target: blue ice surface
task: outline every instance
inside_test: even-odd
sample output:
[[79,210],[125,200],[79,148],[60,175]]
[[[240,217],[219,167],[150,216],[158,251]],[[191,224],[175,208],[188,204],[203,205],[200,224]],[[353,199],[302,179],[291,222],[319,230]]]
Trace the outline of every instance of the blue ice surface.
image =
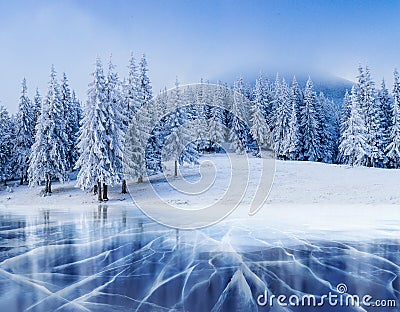
[[312,294],[318,298],[330,292],[338,295],[336,285],[344,283],[349,294],[369,294],[375,298],[396,300],[397,307],[372,309],[363,308],[367,311],[398,311],[400,295],[400,264],[399,239],[376,238],[363,241],[351,239],[334,241],[324,238],[317,232],[306,237],[283,231],[275,231],[268,227],[248,229],[226,221],[201,230],[182,231],[165,227],[154,222],[133,208],[118,210],[100,204],[97,209],[72,214],[55,210],[42,210],[36,214],[24,215],[0,212],[0,311],[233,311],[358,311],[355,307],[343,306],[331,307],[325,299],[324,307],[298,307],[263,306],[257,305],[257,297],[265,292],[276,295],[297,295]]

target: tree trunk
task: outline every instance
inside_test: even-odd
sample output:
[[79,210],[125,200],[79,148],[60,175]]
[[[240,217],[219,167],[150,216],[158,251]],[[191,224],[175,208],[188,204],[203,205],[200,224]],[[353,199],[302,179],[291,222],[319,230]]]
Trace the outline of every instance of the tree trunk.
[[4,179],[4,186],[7,186],[7,179]]
[[125,178],[122,182],[122,194],[126,194],[127,192],[127,184]]
[[98,194],[98,185],[96,185],[98,184],[94,185],[93,189],[94,193],[94,195]]
[[138,183],[142,183],[143,181],[143,177],[141,176],[139,176],[137,181]]
[[108,201],[108,197],[107,194],[108,188],[107,184],[103,183],[103,201]]
[[48,188],[47,193],[52,193],[51,184],[51,177],[49,177],[48,182]]
[[22,174],[20,181],[20,185],[23,185],[23,176]]
[[50,187],[50,181],[48,177],[47,176],[45,183],[45,194],[47,194],[51,192]]
[[178,172],[178,162],[179,161],[175,160],[175,173],[174,171],[175,178],[177,176]]
[[103,201],[102,197],[101,188],[101,183],[102,182],[98,181],[97,186],[98,201],[101,201],[99,202]]

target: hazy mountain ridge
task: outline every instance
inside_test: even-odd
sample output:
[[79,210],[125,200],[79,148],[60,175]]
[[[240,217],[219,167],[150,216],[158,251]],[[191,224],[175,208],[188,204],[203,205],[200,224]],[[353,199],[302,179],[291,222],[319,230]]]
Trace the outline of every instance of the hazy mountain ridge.
[[[323,92],[327,98],[334,100],[335,104],[341,105],[345,94],[346,90],[350,91],[352,86],[353,86],[354,82],[347,80],[343,78],[328,74],[310,74],[310,75],[302,73],[289,73],[291,72],[282,73],[278,72],[280,79],[284,78],[289,85],[292,83],[293,77],[295,77],[299,84],[301,88],[304,88],[308,77],[311,77],[317,94]],[[245,74],[234,74],[224,75],[224,78],[220,78],[221,81],[226,81],[230,86],[239,76],[243,77],[245,83],[253,87],[258,76],[258,73],[249,73]],[[263,74],[263,76],[267,77],[270,83],[274,83],[276,76],[276,72],[271,73]]]

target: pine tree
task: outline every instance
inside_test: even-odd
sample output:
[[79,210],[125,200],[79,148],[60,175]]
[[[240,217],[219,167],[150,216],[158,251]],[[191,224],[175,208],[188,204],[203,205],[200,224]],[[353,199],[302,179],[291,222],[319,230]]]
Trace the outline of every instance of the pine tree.
[[[100,59],[97,59],[95,71],[93,73],[93,81],[89,84],[88,97],[86,105],[84,109],[84,116],[81,124],[80,133],[78,140],[78,146],[80,153],[76,166],[80,169],[77,178],[77,185],[83,189],[87,189],[97,185],[98,201],[103,201],[102,185],[112,185],[118,181],[118,176],[115,171],[115,159],[111,158],[114,152],[118,153],[120,151],[110,151],[110,143],[116,133],[109,133],[114,130],[110,125],[113,121],[112,109],[109,102],[110,98],[108,92],[106,79]],[[107,200],[107,197],[103,199]]]
[[34,119],[34,115],[31,102],[27,94],[27,87],[25,77],[22,82],[22,90],[19,103],[19,108],[17,113],[16,122],[16,132],[14,148],[15,148],[14,157],[15,157],[13,162],[15,165],[14,173],[15,171],[16,176],[20,178],[20,185],[27,179],[27,172],[29,164],[29,157],[34,139],[35,128]]
[[331,102],[327,99],[326,99],[324,94],[321,91],[320,93],[317,105],[318,118],[320,123],[320,131],[319,131],[321,143],[323,162],[328,163],[332,163],[335,157],[336,153],[336,143],[338,135],[338,130],[336,127],[336,119],[334,113],[334,109]]
[[[148,142],[144,142],[145,154],[145,165],[143,170],[146,170],[148,175],[156,174],[163,170],[161,159],[161,150],[163,143],[164,138],[168,136],[167,130],[164,124],[159,121],[165,116],[167,111],[168,99],[168,94],[166,90],[160,91],[160,95],[156,97],[154,105],[155,105],[154,110],[158,114],[148,114],[147,112],[143,112],[147,115],[150,115],[150,122],[155,125],[154,129],[147,129],[146,131],[152,132],[148,139]],[[130,146],[137,146],[136,142],[132,142]],[[139,177],[140,175],[136,176]]]
[[386,154],[388,158],[389,162],[388,163],[390,167],[399,168],[400,166],[400,80],[398,70],[397,72],[397,68],[394,72],[393,102],[392,116],[390,133],[389,138],[389,144],[386,149]]
[[383,160],[380,138],[381,136],[379,129],[380,117],[379,119],[380,112],[377,110],[374,83],[371,77],[369,68],[366,66],[364,70],[360,65],[359,67],[359,71],[357,87],[357,94],[359,103],[362,111],[362,115],[364,119],[367,132],[367,141],[370,148],[370,153],[367,158],[367,166],[378,166]]
[[172,130],[164,145],[163,154],[163,159],[168,160],[174,160],[174,173],[177,177],[178,169],[178,164],[182,165],[184,163],[194,164],[197,163],[198,155],[196,150],[192,141],[193,132],[183,126],[188,121],[187,108],[182,107],[182,95],[178,80],[176,78],[175,87],[171,92],[171,95],[169,99],[169,106],[175,108],[174,113],[170,114],[168,121],[168,128]]
[[246,109],[245,102],[243,94],[244,90],[243,83],[243,79],[240,77],[234,84],[234,90],[232,107],[231,112],[233,114],[233,118],[231,121],[230,129],[231,129],[229,140],[232,142],[231,147],[236,153],[240,154],[245,151],[246,145],[248,139],[244,123],[247,123],[246,117],[247,113],[245,113]]
[[0,106],[0,134],[1,132],[0,141],[0,181],[4,181],[4,185],[6,185],[8,180],[12,178],[12,159],[14,146],[13,145],[15,140],[14,125],[10,116],[7,110],[2,106]]
[[111,166],[110,170],[113,174],[110,182],[103,185],[103,200],[108,200],[107,191],[107,184],[113,185],[122,182],[123,178],[123,166],[122,162],[124,141],[125,135],[126,115],[124,115],[124,106],[121,83],[110,58],[109,67],[106,83],[106,113],[108,117],[105,123],[106,130],[106,134],[108,137],[108,157],[111,161]]
[[37,87],[36,92],[34,97],[33,106],[33,120],[34,126],[33,141],[35,137],[36,125],[37,123],[41,112],[42,104],[42,98],[39,92],[38,88]]
[[133,117],[140,108],[143,101],[144,96],[142,93],[138,70],[133,53],[132,53],[129,61],[128,70],[128,76],[125,82],[124,87],[124,94],[125,98],[126,110],[125,114],[127,119],[127,125],[131,121]]
[[145,152],[142,139],[141,139],[144,135],[141,131],[140,127],[140,123],[137,118],[139,116],[134,116],[131,122],[127,132],[124,153],[124,164],[125,174],[129,175],[133,179],[138,179],[138,180],[146,174],[145,159]]
[[390,143],[390,132],[392,128],[392,118],[393,104],[393,100],[389,93],[384,80],[382,80],[381,84],[381,88],[378,93],[379,109],[381,112],[381,118],[382,118],[381,122],[382,142],[382,149],[384,153],[384,157],[383,166],[386,167],[389,165],[387,156],[386,155],[387,148]]
[[276,87],[280,89],[275,90],[274,111],[272,115],[271,123],[273,128],[272,132],[272,136],[274,148],[276,155],[280,158],[284,158],[285,150],[284,152],[285,142],[284,142],[287,137],[287,132],[289,128],[289,121],[291,113],[290,98],[290,91],[285,79],[282,79],[282,83],[275,83]]
[[290,160],[294,160],[298,159],[300,150],[299,151],[300,145],[300,132],[298,119],[294,102],[292,102],[292,106],[291,115],[289,121],[288,130],[285,137],[283,145],[283,151],[284,149],[283,158]]
[[323,152],[321,146],[320,125],[321,125],[317,108],[318,102],[316,94],[313,87],[313,83],[309,77],[306,86],[304,93],[304,104],[301,110],[300,117],[301,115],[300,125],[302,140],[302,159],[312,161],[321,161],[323,157]]
[[148,76],[148,67],[146,57],[144,53],[139,63],[139,85],[141,98],[140,99],[140,104],[141,106],[152,98],[152,88],[150,80]]
[[361,109],[358,102],[359,97],[354,87],[353,86],[351,94],[351,106],[350,115],[344,126],[341,143],[339,146],[339,158],[341,162],[352,166],[363,165],[367,164],[370,146],[368,145],[366,128],[364,124],[364,119],[361,114]]
[[77,125],[78,116],[78,112],[74,106],[68,80],[66,73],[63,73],[61,84],[61,90],[60,94],[61,98],[61,104],[64,110],[64,116],[66,123],[66,129],[65,129],[67,137],[66,145],[67,147],[67,155],[66,157],[68,170],[72,170],[77,159],[77,152],[75,148],[77,139],[78,132]]
[[259,107],[257,103],[252,104],[251,113],[251,127],[250,132],[253,137],[257,142],[259,146],[260,149],[266,148],[269,143],[270,145],[271,141],[271,135],[269,129],[269,128]]
[[291,113],[288,125],[289,129],[287,137],[289,144],[283,149],[287,150],[287,156],[291,160],[296,160],[300,159],[302,144],[301,132],[300,125],[300,115],[303,105],[304,105],[303,94],[301,90],[295,77],[293,77],[292,85],[290,89],[290,101]]
[[260,109],[265,121],[269,121],[272,109],[271,104],[272,106],[272,100],[269,96],[268,87],[269,87],[268,83],[268,79],[264,80],[262,75],[261,72],[256,80],[255,87],[253,92],[254,94],[254,101]]
[[351,100],[350,95],[347,89],[346,88],[345,96],[344,96],[342,108],[340,118],[340,139],[343,135],[343,133],[346,127],[346,123],[350,115],[351,107]]
[[224,142],[224,116],[223,112],[224,104],[224,97],[223,88],[218,82],[215,92],[213,102],[213,106],[211,110],[211,117],[208,121],[208,125],[210,137],[209,136],[212,146],[211,146],[216,152],[217,148],[219,152],[220,145]]
[[52,65],[48,92],[42,106],[41,114],[38,121],[36,129],[35,141],[32,147],[28,172],[30,186],[35,186],[45,181],[45,193],[52,193],[51,183],[55,177],[61,182],[65,182],[68,178],[66,174],[68,166],[66,159],[67,153],[67,148],[66,144],[67,140],[66,131],[65,111],[60,99],[60,88],[57,81],[55,68]]

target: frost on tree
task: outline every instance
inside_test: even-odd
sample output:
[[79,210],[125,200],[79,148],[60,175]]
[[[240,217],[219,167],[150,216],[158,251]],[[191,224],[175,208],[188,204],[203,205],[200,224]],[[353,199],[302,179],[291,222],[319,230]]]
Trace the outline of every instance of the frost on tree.
[[300,133],[300,112],[302,108],[303,104],[303,94],[299,87],[298,83],[295,77],[293,77],[292,85],[290,89],[290,99],[291,113],[288,126],[288,130],[285,137],[283,146],[284,154],[284,158],[292,160],[296,160],[300,159],[301,150],[302,144]]
[[339,148],[339,158],[342,163],[353,166],[362,165],[366,165],[368,161],[368,157],[370,148],[368,144],[366,127],[364,119],[361,114],[362,111],[359,105],[357,93],[354,86],[351,93],[351,106],[349,118],[347,120],[344,125],[344,130]]
[[256,140],[259,146],[259,148],[263,149],[265,148],[270,144],[271,140],[271,136],[268,125],[267,124],[259,106],[258,105],[256,101],[252,106],[251,111],[251,127],[250,132],[254,140]]
[[386,154],[388,158],[388,163],[389,167],[399,168],[400,164],[400,83],[399,74],[396,69],[394,72],[393,104],[390,133],[389,136],[389,144],[386,149]]
[[[166,114],[168,102],[168,92],[164,89],[154,101],[155,109],[159,114],[150,114],[150,122],[156,126],[152,129],[148,129],[146,126],[145,134],[149,133],[148,141],[144,142],[145,135],[141,140],[144,144],[145,150],[145,158],[146,168],[147,175],[152,175],[162,171],[163,169],[161,160],[161,156],[159,150],[163,143],[163,138],[168,135],[168,134],[164,126],[160,124],[160,120],[157,120],[157,116],[163,116]],[[145,116],[140,118],[147,118],[149,112],[146,111],[141,114]],[[139,128],[139,132],[143,132],[143,128]]]
[[4,181],[4,185],[6,185],[9,179],[13,178],[12,165],[12,159],[14,147],[15,134],[14,131],[14,125],[12,120],[7,110],[2,106],[0,106],[0,134],[1,132],[0,141],[0,181]]
[[139,83],[140,93],[139,93],[141,97],[139,98],[140,104],[141,106],[152,98],[152,88],[150,80],[148,76],[148,66],[145,54],[143,54],[141,59],[139,63]]
[[133,53],[132,53],[129,61],[128,70],[128,76],[125,81],[124,87],[125,107],[125,114],[127,117],[127,124],[131,121],[133,117],[140,108],[144,97],[141,90],[141,83],[139,77],[138,69],[136,63]]
[[273,112],[271,118],[272,132],[272,136],[273,144],[276,155],[280,158],[284,158],[285,150],[284,152],[285,143],[284,141],[287,136],[287,132],[289,128],[289,121],[291,113],[290,98],[290,93],[289,88],[284,78],[280,84],[278,79],[274,85],[278,88],[275,92],[273,108]]
[[292,104],[291,114],[288,126],[288,130],[284,139],[282,146],[282,155],[285,160],[295,160],[298,158],[299,154],[300,134],[297,116],[295,103],[293,101]]
[[42,98],[39,92],[38,88],[37,87],[35,94],[33,102],[33,122],[34,126],[33,141],[35,137],[36,125],[38,121],[39,117],[41,113],[42,105]]
[[106,81],[106,112],[109,117],[106,123],[106,129],[109,139],[109,157],[112,161],[112,171],[114,174],[114,180],[109,184],[113,185],[119,183],[123,180],[123,165],[122,163],[123,149],[125,134],[126,115],[124,113],[124,104],[122,90],[122,85],[116,72],[110,58],[108,73]]
[[27,180],[27,172],[29,164],[29,157],[34,139],[35,127],[34,112],[32,104],[27,94],[27,87],[25,77],[22,82],[22,89],[20,98],[19,102],[19,106],[16,118],[16,131],[14,160],[13,161],[15,167],[14,172],[17,177],[20,178],[20,184]]
[[232,143],[231,142],[231,147],[236,153],[241,154],[245,152],[246,144],[248,140],[245,124],[248,120],[246,117],[249,113],[249,109],[246,104],[248,102],[244,100],[244,89],[243,80],[241,77],[234,83],[233,96],[233,100],[231,112],[232,112],[233,116],[231,120],[230,128],[231,130],[229,139]]
[[[121,182],[120,163],[119,156],[122,156],[122,145],[120,140],[123,136],[121,123],[120,114],[119,92],[115,87],[118,83],[112,79],[118,79],[114,76],[112,64],[110,64],[109,77],[105,77],[100,59],[96,59],[96,67],[93,76],[93,81],[89,84],[88,97],[84,112],[78,143],[80,154],[77,164],[80,169],[77,178],[77,185],[83,189],[88,189],[97,185],[98,201],[107,200],[107,186]],[[100,191],[103,185],[103,193]]]
[[207,122],[208,122],[209,136],[211,147],[214,151],[219,152],[221,144],[224,142],[225,138],[224,115],[224,96],[223,87],[219,84],[218,84],[214,94],[213,103],[210,114],[211,115]]
[[304,95],[304,103],[301,109],[300,116],[300,125],[302,141],[302,159],[312,161],[321,161],[323,158],[323,152],[321,147],[320,124],[320,118],[319,114],[317,110],[318,100],[315,92],[313,86],[311,79],[309,78],[306,84]]
[[67,139],[66,143],[67,149],[67,154],[66,158],[68,169],[72,170],[77,160],[78,154],[76,149],[77,137],[79,129],[79,108],[75,106],[77,102],[73,100],[67,76],[64,72],[63,74],[61,84],[61,103],[64,109],[65,115],[66,127],[65,132],[66,130]]
[[371,77],[369,67],[362,68],[360,65],[359,70],[357,89],[358,102],[362,111],[362,116],[364,120],[367,134],[367,141],[370,147],[370,152],[367,158],[367,166],[381,167],[384,161],[382,135],[382,112],[379,107],[379,103],[376,99],[376,91],[374,87],[374,83]]
[[179,86],[178,80],[176,80],[175,87],[171,92],[169,99],[169,107],[176,109],[167,117],[167,126],[171,132],[164,142],[162,153],[162,159],[167,160],[174,160],[174,175],[177,176],[178,170],[178,164],[183,165],[184,163],[193,164],[197,164],[198,154],[193,142],[195,141],[193,132],[191,129],[187,129],[184,125],[189,121],[188,116],[188,107],[182,107],[182,96],[181,89]]
[[340,119],[340,131],[339,144],[342,142],[340,141],[343,135],[343,133],[345,129],[346,123],[350,115],[351,107],[351,98],[349,93],[347,89],[346,89],[341,112]]
[[124,164],[125,174],[132,178],[138,179],[146,174],[145,159],[145,152],[143,144],[141,138],[143,134],[140,129],[140,123],[137,119],[136,115],[131,122],[127,132],[124,153]]
[[[272,111],[273,99],[271,95],[268,79],[264,79],[262,75],[261,76],[261,72],[256,80],[255,87],[253,92],[254,96],[254,102],[256,103],[260,110],[266,122],[269,122],[271,117]],[[271,128],[268,129],[271,130]]]
[[386,167],[390,166],[388,157],[386,156],[388,146],[391,141],[390,133],[392,128],[392,121],[393,103],[393,99],[389,92],[387,88],[384,80],[382,80],[380,89],[378,92],[379,109],[380,109],[382,115],[381,126],[382,142],[381,140],[382,148],[384,152],[384,157],[383,166]]
[[52,189],[51,185],[53,179],[57,179],[61,182],[67,181],[67,172],[68,168],[67,159],[67,141],[66,128],[65,111],[60,99],[60,88],[56,76],[54,66],[52,66],[47,94],[42,106],[41,114],[38,121],[36,129],[35,141],[32,147],[28,172],[30,186],[35,186],[45,181],[45,193],[51,193]]

